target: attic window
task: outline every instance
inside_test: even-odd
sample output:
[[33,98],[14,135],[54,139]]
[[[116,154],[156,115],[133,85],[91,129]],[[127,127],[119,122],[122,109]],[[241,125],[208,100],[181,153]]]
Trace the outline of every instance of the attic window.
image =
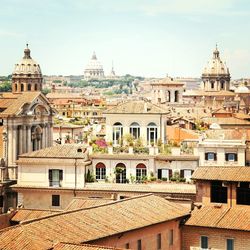
[[82,153],[82,149],[80,148],[78,148],[77,151],[78,153]]

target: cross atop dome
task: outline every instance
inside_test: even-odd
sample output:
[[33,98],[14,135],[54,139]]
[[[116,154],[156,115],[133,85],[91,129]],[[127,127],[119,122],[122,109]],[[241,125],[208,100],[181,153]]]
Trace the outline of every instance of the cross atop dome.
[[23,59],[31,59],[30,52],[30,50],[28,46],[28,42],[26,45],[26,48],[24,50],[24,55]]
[[217,42],[216,44],[216,47],[213,53],[213,58],[216,59],[218,58],[219,60],[219,51],[217,46]]
[[96,53],[95,55],[95,51],[94,51],[92,56],[92,60],[97,60]]

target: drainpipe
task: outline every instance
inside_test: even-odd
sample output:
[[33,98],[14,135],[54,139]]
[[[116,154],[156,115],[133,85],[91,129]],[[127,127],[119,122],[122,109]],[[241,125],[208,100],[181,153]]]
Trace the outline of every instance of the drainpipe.
[[75,180],[74,193],[74,198],[76,196],[76,192],[77,182],[77,158],[75,158],[75,165],[74,163],[75,167]]

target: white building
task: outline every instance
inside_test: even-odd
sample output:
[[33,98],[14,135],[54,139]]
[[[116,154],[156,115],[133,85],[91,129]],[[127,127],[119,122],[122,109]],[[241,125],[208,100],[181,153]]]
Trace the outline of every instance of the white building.
[[234,140],[214,139],[202,139],[198,144],[198,152],[200,159],[200,166],[245,166],[245,155],[246,145],[244,140]]
[[106,141],[113,142],[113,146],[119,145],[124,136],[130,134],[133,136],[134,140],[141,139],[144,145],[156,145],[158,140],[162,141],[164,144],[166,141],[166,129],[167,117],[168,111],[164,109],[146,101],[132,101],[120,104],[115,107],[110,109],[104,113],[106,120]]

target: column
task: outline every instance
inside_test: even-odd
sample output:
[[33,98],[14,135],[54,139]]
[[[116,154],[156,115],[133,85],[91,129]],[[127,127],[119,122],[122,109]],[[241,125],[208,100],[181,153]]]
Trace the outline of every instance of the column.
[[44,124],[42,126],[42,148],[45,148],[46,146],[46,141],[45,132],[46,128]]
[[22,146],[22,153],[26,153],[27,151],[27,146],[26,148],[27,140],[27,134],[26,125],[23,125],[21,129],[22,130],[21,134],[22,134],[21,140]]
[[19,155],[23,153],[23,140],[24,142],[23,133],[23,126],[20,126],[18,130],[18,139],[19,151]]
[[27,127],[27,152],[32,152],[32,148],[31,133],[31,127],[29,124]]
[[9,126],[8,131],[8,144],[7,155],[8,159],[7,164],[8,166],[12,165],[12,161],[13,149],[13,144],[12,140],[13,136],[13,130],[12,126]]

